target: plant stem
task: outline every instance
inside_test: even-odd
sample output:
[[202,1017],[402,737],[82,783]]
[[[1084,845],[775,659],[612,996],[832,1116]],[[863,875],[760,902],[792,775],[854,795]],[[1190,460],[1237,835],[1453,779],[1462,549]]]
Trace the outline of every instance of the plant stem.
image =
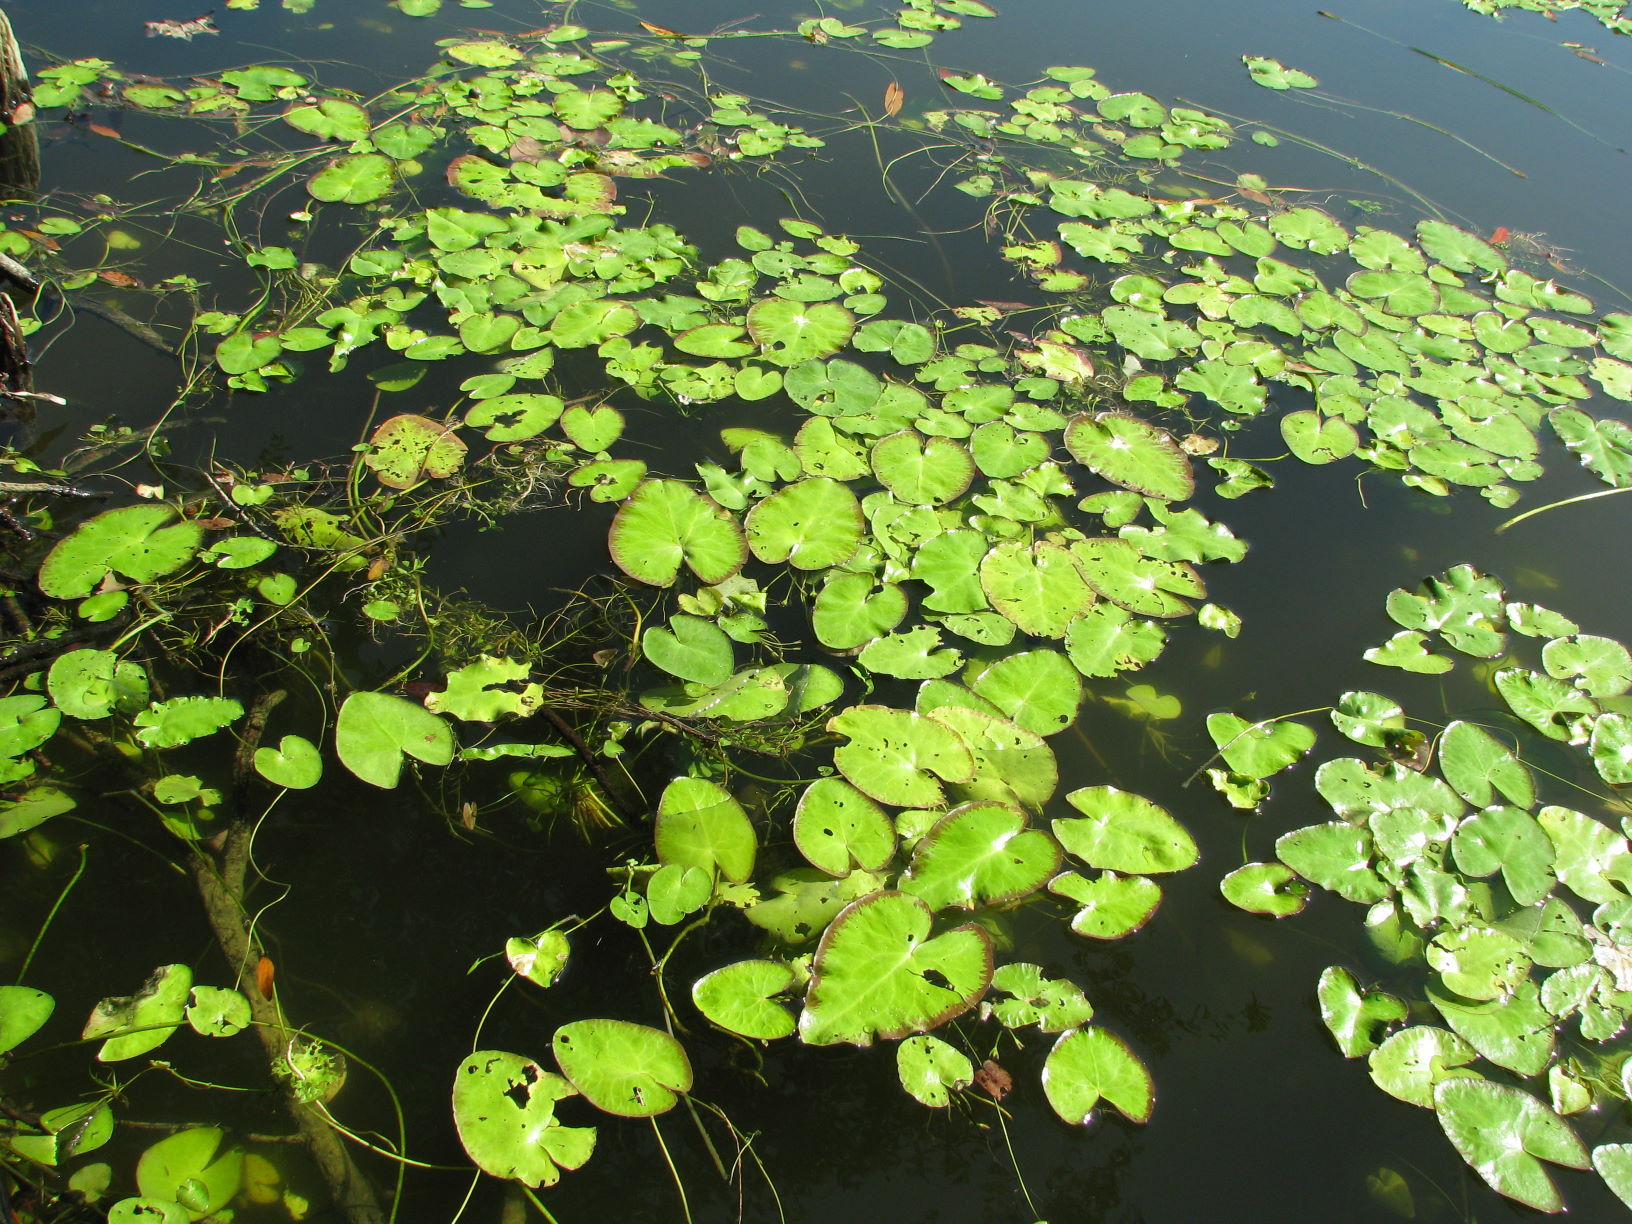
[[680,1199],[684,1218],[687,1224],[693,1224],[693,1220],[682,1181],[662,1136],[656,1118],[652,1117],[650,1121],[659,1146],[672,1177]]
[[79,847],[80,860],[71,878],[65,883],[36,936],[18,972],[15,983],[21,984],[42,942],[50,928],[60,908],[85,871],[87,863],[87,846],[82,843]]

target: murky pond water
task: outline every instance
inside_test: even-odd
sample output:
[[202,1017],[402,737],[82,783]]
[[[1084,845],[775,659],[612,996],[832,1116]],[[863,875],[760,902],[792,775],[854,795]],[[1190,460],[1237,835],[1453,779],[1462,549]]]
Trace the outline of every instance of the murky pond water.
[[[559,1223],[685,1218],[665,1157],[673,1158],[694,1220],[1175,1221],[1210,1219],[1509,1220],[1532,1214],[1488,1189],[1451,1146],[1432,1112],[1393,1101],[1333,1048],[1314,996],[1322,969],[1345,963],[1363,980],[1407,981],[1373,949],[1356,907],[1327,894],[1284,923],[1241,912],[1220,899],[1218,879],[1286,831],[1323,818],[1304,766],[1291,771],[1258,813],[1233,811],[1197,774],[1214,751],[1203,718],[1225,708],[1252,719],[1327,707],[1342,691],[1377,688],[1439,723],[1498,705],[1473,678],[1385,673],[1360,657],[1399,629],[1383,612],[1387,593],[1466,562],[1506,580],[1509,599],[1543,602],[1603,636],[1632,636],[1625,499],[1585,501],[1496,532],[1511,514],[1464,488],[1437,498],[1356,464],[1266,463],[1287,450],[1271,412],[1229,432],[1229,453],[1273,466],[1274,489],[1231,500],[1204,486],[1190,504],[1249,543],[1244,562],[1206,567],[1207,597],[1243,619],[1236,638],[1176,620],[1164,655],[1136,675],[1092,681],[1078,727],[1057,737],[1059,792],[1110,784],[1165,806],[1197,840],[1200,864],[1166,879],[1157,916],[1129,940],[1085,941],[1033,905],[989,917],[1000,960],[1029,960],[1084,987],[1100,1023],[1130,1044],[1155,1079],[1156,1109],[1144,1126],[1105,1109],[1084,1128],[1063,1124],[1037,1086],[1049,1042],[1006,1042],[999,1057],[1016,1082],[1005,1125],[986,1100],[926,1111],[903,1096],[891,1049],[732,1041],[684,1009],[698,1098],[722,1112],[705,1127],[736,1177],[723,1181],[685,1110],[657,1123],[603,1118],[593,1160],[542,1194]],[[690,237],[704,264],[738,255],[736,229],[798,211],[891,271],[894,312],[1040,298],[985,227],[990,200],[954,191],[918,132],[844,128],[898,81],[908,114],[969,102],[939,82],[936,67],[1031,83],[1053,64],[1093,65],[1107,85],[1220,115],[1280,140],[1193,151],[1146,186],[1167,199],[1237,198],[1238,174],[1260,174],[1280,207],[1313,204],[1346,225],[1410,229],[1429,214],[1506,242],[1536,272],[1593,296],[1599,314],[1632,306],[1623,202],[1632,197],[1632,45],[1580,13],[1489,20],[1450,0],[1380,0],[1333,14],[1279,0],[1084,5],[1013,0],[1000,17],[941,34],[931,48],[874,59],[783,39],[737,39],[713,47],[707,88],[751,94],[830,134],[826,147],[759,173],[735,166],[626,186],[622,201]],[[390,1081],[404,1114],[411,1158],[397,1219],[530,1219],[492,1178],[476,1185],[449,1116],[448,1087],[498,983],[505,939],[607,904],[606,867],[651,854],[643,828],[584,839],[564,821],[536,828],[490,777],[457,797],[492,806],[473,833],[444,817],[439,778],[385,792],[334,772],[314,799],[286,793],[256,837],[261,934],[279,967],[281,1003],[313,1031],[354,1051]],[[244,64],[285,64],[337,88],[371,94],[435,61],[440,41],[476,25],[503,38],[571,19],[570,6],[500,2],[413,20],[377,0],[316,0],[309,12],[217,10],[218,36],[144,38],[143,23],[195,15],[121,0],[24,0],[6,7],[32,59],[95,57],[173,81]],[[57,859],[1,841],[0,968],[14,969],[87,840],[89,865],[28,978],[72,1017],[164,963],[219,961],[175,871],[115,835],[132,816],[117,800],[56,840]],[[372,418],[441,411],[479,364],[450,363],[376,404],[376,362],[209,402],[171,438],[178,462],[218,453],[260,468],[348,452]],[[427,544],[429,581],[527,620],[561,608],[570,589],[610,590],[606,535],[616,505],[587,502],[510,517],[494,530],[451,524]],[[176,366],[100,317],[41,331],[34,385],[69,402],[43,411],[29,445],[50,463],[97,421],[150,426],[176,396]],[[517,982],[481,1028],[479,1045],[542,1059],[556,1025],[590,1015],[661,1024],[642,936],[603,918],[580,937],[571,969],[547,993]],[[41,193],[48,199],[158,197],[155,160],[111,137],[178,150],[173,121],[108,106],[44,126]],[[796,429],[802,418],[788,402],[677,405],[628,399],[630,450],[657,476],[728,459],[721,428]],[[241,310],[255,291],[208,218],[132,217],[144,279],[197,275],[220,310]],[[819,14],[795,6],[701,3],[580,12],[595,28],[782,29]],[[733,920],[691,936],[666,964],[669,991],[760,948],[756,930]],[[395,679],[413,653],[335,624],[341,655],[363,688]],[[1520,510],[1601,487],[1547,434],[1541,478],[1525,485]],[[390,1100],[357,1069],[333,1109],[350,1127],[395,1136]],[[259,204],[260,243],[304,244],[304,194],[294,189]],[[1556,1172],[1570,1210],[1590,1221],[1625,1214],[1596,1173]],[[1242,68],[1242,55],[1267,55],[1319,77],[1319,91],[1265,91]],[[255,1083],[255,1049],[194,1053],[189,1075]],[[176,1087],[152,1106],[159,1121],[209,1122],[218,1104]],[[1623,1102],[1576,1120],[1593,1145],[1631,1136]],[[355,240],[319,221],[301,258],[338,262]],[[1159,720],[1127,715],[1130,682],[1178,700]],[[684,765],[678,746],[637,766],[648,786]],[[248,1133],[285,1125],[269,1104],[230,1119]],[[911,707],[915,684],[881,677],[874,700]],[[820,760],[749,760],[781,781]],[[1348,749],[1320,714],[1319,760]],[[1278,409],[1308,408],[1307,392],[1275,388]],[[459,202],[436,183],[423,188],[425,206]],[[153,311],[160,326],[184,320],[181,303]],[[242,1219],[288,1218],[276,1207],[244,1207]],[[393,1166],[364,1155],[383,1185]]]

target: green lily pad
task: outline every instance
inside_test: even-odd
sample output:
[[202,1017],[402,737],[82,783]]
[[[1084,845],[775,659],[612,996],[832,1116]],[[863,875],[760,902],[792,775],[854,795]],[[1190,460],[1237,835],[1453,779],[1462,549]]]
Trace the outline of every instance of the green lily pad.
[[710,1022],[729,1032],[756,1040],[771,1041],[791,1035],[797,1026],[793,1014],[773,999],[792,990],[797,977],[788,965],[768,960],[747,960],[728,965],[704,975],[692,984],[692,1001]]
[[388,419],[376,429],[370,439],[370,449],[364,456],[364,462],[374,473],[381,484],[393,489],[408,489],[427,479],[445,479],[458,471],[465,461],[467,448],[449,426],[419,415],[403,414]]
[[957,807],[936,823],[915,847],[913,857],[899,884],[903,891],[917,896],[933,909],[1010,904],[1040,889],[1060,867],[1061,849],[1047,834],[1029,828],[1024,811],[1004,803],[976,802]]
[[1441,655],[1434,655],[1426,649],[1427,634],[1416,631],[1400,631],[1381,646],[1367,649],[1363,656],[1366,661],[1421,674],[1441,674],[1454,668],[1454,660]]
[[1553,430],[1588,470],[1605,482],[1618,487],[1632,485],[1632,427],[1616,419],[1595,419],[1574,407],[1556,407],[1549,413],[1548,420]]
[[560,1071],[589,1102],[605,1112],[624,1117],[652,1117],[669,1111],[692,1086],[692,1068],[682,1045],[665,1032],[635,1023],[610,1019],[586,1019],[562,1025],[555,1032],[551,1045]]
[[1084,814],[1083,818],[1055,819],[1052,826],[1055,835],[1068,852],[1095,868],[1127,874],[1160,874],[1184,870],[1196,862],[1200,852],[1187,830],[1164,809],[1149,800],[1111,786],[1080,787],[1066,795],[1067,801]]
[[106,1038],[96,1055],[99,1062],[116,1062],[142,1055],[158,1047],[181,1025],[193,983],[191,968],[185,965],[173,964],[158,968],[138,993],[132,996],[106,998],[96,1003],[81,1035],[86,1039]]
[[800,798],[794,816],[792,831],[795,844],[810,863],[833,876],[845,876],[856,866],[871,871],[881,870],[893,859],[896,843],[895,829],[882,810],[873,800],[840,778],[822,778],[812,783]]
[[139,665],[120,660],[113,651],[82,648],[65,652],[53,660],[47,676],[47,689],[55,706],[69,716],[84,720],[105,718],[117,709],[131,714],[148,704],[149,686],[145,672]]
[[1077,460],[1108,481],[1141,494],[1170,501],[1187,500],[1194,492],[1194,474],[1189,460],[1170,434],[1136,417],[1119,413],[1103,413],[1095,415],[1079,414],[1068,422],[1064,437],[1067,448]]
[[932,1108],[943,1108],[950,1105],[950,1093],[967,1087],[974,1081],[974,1066],[967,1056],[940,1038],[926,1034],[907,1038],[897,1049],[897,1068],[900,1081],[909,1094],[921,1103]]
[[975,464],[967,449],[957,442],[943,437],[925,437],[911,430],[888,435],[877,442],[871,452],[872,467],[879,480],[900,500],[916,505],[941,505],[957,497],[969,487],[975,471]]
[[1403,1001],[1384,992],[1362,990],[1351,972],[1340,966],[1330,966],[1322,973],[1317,992],[1323,1021],[1346,1058],[1361,1057],[1378,1046],[1372,1031],[1375,1025],[1395,1023],[1406,1019],[1407,1009]]
[[1446,727],[1439,744],[1439,767],[1445,778],[1462,797],[1477,807],[1486,807],[1493,803],[1498,793],[1515,805],[1527,808],[1535,801],[1535,786],[1529,771],[1507,746],[1476,724],[1458,720]]
[[879,588],[871,575],[860,573],[834,574],[818,592],[812,616],[812,624],[818,640],[829,649],[837,651],[851,650],[889,632],[905,618],[908,608],[907,597],[897,585],[887,584]]
[[1469,925],[1442,932],[1427,946],[1426,957],[1429,967],[1437,971],[1448,990],[1469,999],[1488,1000],[1506,997],[1529,975],[1532,963],[1518,940],[1504,932],[1488,927]]
[[1286,414],[1281,420],[1280,428],[1283,439],[1294,455],[1305,463],[1322,464],[1333,462],[1353,454],[1359,443],[1359,436],[1353,425],[1339,417],[1322,417],[1311,409]]
[[1586,1168],[1591,1163],[1586,1149],[1570,1125],[1540,1101],[1517,1088],[1471,1077],[1454,1077],[1440,1081],[1434,1088],[1434,1106],[1443,1129],[1466,1161],[1494,1190],[1542,1212],[1563,1211],[1563,1200],[1541,1162],[1545,1160],[1573,1168]]
[[670,619],[667,628],[648,629],[641,637],[642,652],[648,660],[668,673],[683,680],[711,686],[725,683],[734,671],[734,652],[730,638],[713,622],[689,615],[678,614]]
[[967,783],[974,777],[975,763],[970,750],[959,735],[946,726],[912,712],[876,705],[860,705],[847,708],[828,722],[827,729],[849,737],[849,742],[835,750],[833,761],[843,775],[862,792],[880,802],[902,807],[933,808],[941,804],[945,796],[937,777],[951,783]]
[[1064,1033],[1048,1053],[1042,1077],[1046,1097],[1057,1114],[1070,1124],[1085,1125],[1102,1098],[1117,1108],[1128,1119],[1139,1124],[1148,1121],[1154,1106],[1154,1083],[1140,1059],[1123,1040],[1103,1028],[1087,1027]]
[[703,584],[719,584],[739,571],[748,557],[748,544],[735,520],[712,501],[677,480],[650,480],[643,482],[616,515],[608,535],[612,558],[629,577],[659,587],[674,583],[683,562]]
[[1608,712],[1594,721],[1589,744],[1590,755],[1599,774],[1607,783],[1618,786],[1632,783],[1632,718],[1617,712]]
[[1134,616],[1118,605],[1102,602],[1095,605],[1068,626],[1065,643],[1068,657],[1077,670],[1087,677],[1110,677],[1120,671],[1137,669],[1159,656],[1166,643],[1166,632],[1159,624]]
[[351,694],[342,705],[336,724],[336,750],[341,761],[356,777],[387,790],[397,786],[405,754],[433,766],[447,765],[453,757],[454,740],[448,723],[417,704],[390,694],[361,692]]
[[1035,1025],[1044,1033],[1058,1033],[1084,1025],[1092,1018],[1093,1008],[1081,989],[1068,980],[1047,978],[1040,966],[1022,961],[1001,966],[993,973],[992,988],[1013,996],[991,1005],[992,1014],[1005,1026],[1012,1029]]
[[564,1126],[555,1115],[556,1103],[578,1092],[569,1082],[522,1055],[484,1049],[467,1056],[456,1075],[453,1091],[453,1116],[460,1140],[472,1162],[486,1173],[534,1187],[555,1185],[562,1170],[582,1167],[594,1150],[596,1130]]
[[1040,736],[1014,723],[972,707],[972,703],[949,703],[927,711],[931,720],[952,729],[971,753],[974,763],[973,777],[965,784],[956,785],[961,798],[998,800],[1040,810],[1053,795],[1060,775],[1055,755]]
[[832,302],[800,303],[773,296],[759,300],[748,311],[746,322],[749,334],[764,351],[765,359],[782,366],[795,366],[802,362],[829,356],[842,350],[855,330],[855,318],[849,310]]
[[1279,863],[1250,863],[1231,871],[1220,883],[1220,890],[1225,899],[1242,910],[1280,918],[1301,912],[1307,903],[1308,889],[1287,866]]
[[1101,538],[1075,541],[1069,551],[1089,585],[1104,598],[1134,613],[1164,619],[1187,615],[1192,609],[1186,598],[1202,598],[1205,594],[1205,587],[1196,571],[1188,563],[1155,559],[1142,555],[1132,543],[1123,538]]
[[178,521],[178,512],[170,505],[153,503],[107,510],[85,521],[52,548],[40,566],[38,581],[42,592],[56,599],[81,599],[91,594],[110,570],[135,583],[149,583],[182,569],[192,558],[202,542],[202,529],[192,521]]
[[1599,712],[1598,704],[1574,686],[1567,683],[1522,667],[1497,669],[1493,677],[1496,688],[1513,713],[1550,738],[1577,745],[1586,743],[1590,734],[1592,721]]
[[861,506],[849,488],[836,480],[810,477],[790,485],[757,502],[749,512],[744,523],[749,547],[757,559],[770,563],[786,562],[799,570],[817,570],[839,565],[851,558],[861,546],[865,524]]
[[658,858],[662,863],[693,867],[740,885],[751,876],[758,845],[754,829],[740,803],[727,791],[705,778],[679,777],[667,784],[659,801],[653,837]]
[[992,607],[1016,625],[1023,632],[1057,639],[1064,636],[1072,621],[1090,608],[1096,597],[1069,550],[1044,540],[1031,545],[1021,540],[1009,540],[993,546],[980,563],[980,582]]
[[1457,867],[1468,876],[1486,877],[1500,870],[1504,881],[1515,902],[1522,906],[1530,906],[1542,900],[1552,891],[1556,878],[1553,868],[1555,854],[1553,843],[1544,829],[1529,812],[1517,807],[1492,806],[1475,813],[1458,827],[1452,842],[1452,849]]
[[512,937],[506,940],[505,949],[506,960],[517,975],[543,988],[551,986],[563,971],[570,954],[570,944],[566,934],[552,928],[532,937]]
[[292,734],[281,737],[277,747],[263,746],[256,750],[253,761],[256,772],[273,785],[298,790],[309,789],[321,780],[323,770],[321,754],[316,746],[302,736]]
[[562,431],[574,445],[585,451],[598,454],[607,450],[622,436],[625,426],[623,414],[611,406],[603,404],[592,407],[581,403],[564,408],[560,421]]
[[1462,999],[1438,989],[1430,982],[1426,990],[1429,1000],[1455,1032],[1493,1063],[1523,1076],[1536,1075],[1546,1068],[1554,1050],[1556,1020],[1540,1003],[1539,990],[1534,981],[1526,980],[1506,998],[1482,1002]]
[[1294,88],[1304,89],[1316,87],[1320,82],[1312,75],[1297,68],[1289,68],[1277,60],[1263,56],[1243,55],[1242,60],[1254,82],[1266,88],[1279,91]]
[[180,1202],[190,1220],[199,1220],[214,1214],[227,1205],[240,1186],[244,1154],[240,1148],[225,1145],[225,1135],[219,1128],[193,1127],[181,1131],[157,1142],[143,1152],[136,1169],[137,1188],[143,1197],[162,1202]]
[[1543,666],[1549,676],[1570,681],[1592,697],[1605,698],[1617,696],[1632,688],[1632,656],[1621,643],[1597,635],[1579,634],[1547,641],[1542,650]]
[[0,1054],[4,1054],[22,1043],[40,1029],[47,1022],[55,1008],[55,1001],[51,995],[37,989],[16,985],[0,986]]
[[543,701],[543,685],[529,679],[533,667],[524,659],[499,658],[483,654],[472,662],[447,673],[444,690],[426,695],[425,708],[434,712],[448,714],[462,721],[493,722],[501,719],[526,717],[537,711]]
[[1373,692],[1353,691],[1342,694],[1330,715],[1333,725],[1346,736],[1356,742],[1376,747],[1383,747],[1398,740],[1405,726],[1404,709],[1391,698]]
[[1231,713],[1220,712],[1207,716],[1207,730],[1231,770],[1237,774],[1256,779],[1266,778],[1290,766],[1300,759],[1314,743],[1315,734],[1308,726],[1288,720],[1267,720],[1251,723]]
[[805,1044],[824,1045],[846,1042],[865,1047],[876,1038],[893,1039],[938,1027],[972,1007],[985,991],[993,974],[990,939],[982,928],[970,923],[931,937],[933,912],[919,897],[889,891],[870,894],[850,904],[829,924],[816,953],[799,1031]]
[[390,193],[396,181],[395,166],[391,158],[377,153],[363,153],[336,159],[310,178],[306,186],[308,193],[318,201],[352,204],[369,203],[382,198]]
[[1039,649],[1006,655],[981,670],[968,681],[971,690],[994,705],[1004,715],[1026,730],[1045,737],[1064,730],[1075,721],[1082,698],[1082,685],[1078,671],[1067,657],[1055,650]]
[[1593,1166],[1611,1189],[1624,1204],[1632,1208],[1632,1144],[1602,1144],[1593,1149],[1591,1157]]
[[147,747],[162,748],[181,746],[214,733],[243,716],[244,710],[240,703],[230,698],[179,697],[152,704],[133,718],[138,742]]
[[252,1015],[249,1000],[237,990],[205,986],[193,986],[191,1000],[184,1010],[185,1017],[194,1031],[204,1036],[219,1037],[231,1036],[251,1025]]
[[1433,1026],[1417,1025],[1392,1034],[1371,1052],[1368,1062],[1371,1078],[1382,1089],[1398,1099],[1428,1109],[1434,1108],[1433,1089],[1442,1080],[1455,1075],[1469,1076],[1476,1072],[1457,1070],[1478,1059],[1478,1053],[1465,1040],[1453,1033]]
[[1286,865],[1311,882],[1336,892],[1348,900],[1367,904],[1385,899],[1392,890],[1371,867],[1372,839],[1368,830],[1343,822],[1332,822],[1298,829],[1283,836],[1276,841],[1276,854]]
[[1154,915],[1160,904],[1162,896],[1160,885],[1142,875],[1125,876],[1106,871],[1093,880],[1074,872],[1065,872],[1049,882],[1049,890],[1076,903],[1079,908],[1070,923],[1073,932],[1084,937],[1101,940],[1119,940],[1141,929]]

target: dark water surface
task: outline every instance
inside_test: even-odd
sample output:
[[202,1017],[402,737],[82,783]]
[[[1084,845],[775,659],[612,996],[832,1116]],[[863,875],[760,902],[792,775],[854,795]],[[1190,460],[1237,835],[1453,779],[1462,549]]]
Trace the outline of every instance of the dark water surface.
[[[694,1043],[699,1095],[723,1107],[772,1177],[788,1220],[920,1224],[1351,1220],[1398,1219],[1368,1194],[1367,1178],[1386,1167],[1406,1177],[1417,1219],[1501,1221],[1533,1214],[1489,1192],[1453,1151],[1432,1115],[1389,1099],[1334,1051],[1315,1010],[1314,980],[1335,961],[1380,976],[1353,905],[1322,896],[1299,918],[1276,925],[1231,909],[1217,895],[1217,878],[1240,861],[1243,818],[1187,777],[1210,751],[1201,717],[1225,705],[1251,717],[1328,704],[1343,689],[1379,687],[1428,717],[1472,694],[1363,664],[1359,653],[1393,632],[1381,606],[1388,591],[1465,560],[1507,579],[1514,598],[1544,600],[1600,634],[1632,636],[1627,502],[1616,497],[1562,510],[1495,535],[1505,515],[1466,490],[1444,503],[1339,466],[1278,464],[1273,492],[1196,504],[1251,543],[1245,563],[1209,570],[1210,597],[1246,618],[1233,643],[1181,622],[1166,656],[1133,679],[1183,700],[1166,752],[1109,707],[1090,701],[1080,722],[1092,751],[1061,737],[1062,789],[1109,782],[1169,806],[1203,845],[1202,864],[1170,882],[1157,919],[1130,941],[1094,947],[1025,912],[1011,919],[1016,949],[1085,985],[1099,1016],[1142,1054],[1159,1088],[1148,1127],[1102,1117],[1085,1131],[1059,1124],[1035,1087],[1043,1048],[1016,1055],[1009,1137],[1037,1212],[1030,1214],[991,1110],[922,1111],[901,1095],[890,1050],[769,1048],[763,1061],[722,1041]],[[1583,16],[1483,19],[1450,0],[1368,0],[1329,18],[1290,0],[1011,1],[1002,17],[938,39],[933,62],[1021,83],[1051,64],[1092,64],[1108,84],[1279,127],[1341,152],[1348,161],[1287,140],[1272,150],[1240,140],[1201,173],[1253,171],[1354,223],[1374,201],[1382,227],[1409,225],[1426,210],[1401,183],[1477,233],[1506,226],[1554,249],[1601,310],[1626,309],[1632,269],[1625,205],[1632,197],[1632,46]],[[292,889],[267,919],[291,1010],[380,1065],[402,1096],[417,1159],[462,1163],[447,1111],[448,1084],[498,976],[465,970],[514,935],[604,903],[603,855],[563,829],[543,837],[514,822],[492,841],[462,842],[408,790],[386,794],[334,780],[317,804],[292,795],[256,845],[263,870]],[[154,0],[23,0],[6,6],[24,42],[68,57],[102,55],[129,71],[174,76],[257,62],[311,63],[324,81],[366,89],[420,70],[461,24],[516,31],[559,19],[559,6],[513,2],[410,21],[376,0],[318,0],[310,13],[216,11],[223,36],[184,43],[142,37],[142,21],[197,15]],[[983,204],[944,190],[920,203],[947,261],[884,193],[864,141],[838,141],[796,172],[809,208],[833,231],[899,237],[865,244],[950,302],[1026,294],[977,228]],[[68,1015],[87,1009],[109,980],[138,981],[155,963],[204,960],[205,937],[176,890],[173,909],[130,915],[130,865],[101,849],[75,907],[55,936],[93,953],[88,981],[64,961],[35,975]],[[493,533],[452,532],[433,557],[435,580],[518,611],[605,570],[603,508],[530,516]],[[70,421],[150,421],[173,394],[173,370],[159,358],[87,319],[43,353],[36,383],[71,400]],[[828,115],[878,99],[893,74],[914,99],[942,91],[927,67],[810,55],[779,41],[733,43],[718,83]],[[356,375],[231,400],[210,428],[225,454],[343,452],[355,438],[373,390]],[[634,938],[603,924],[560,986],[501,1008],[482,1043],[542,1055],[554,1024],[588,1014],[656,1022],[651,996],[615,997],[645,962]],[[559,1222],[680,1220],[679,1204],[647,1125],[604,1120],[594,1160],[547,1195]],[[738,223],[784,214],[780,180],[722,176],[658,188],[656,213],[719,258]],[[750,1171],[745,1199],[718,1181],[683,1113],[662,1119],[698,1221],[777,1219],[763,1179]],[[44,149],[45,191],[120,194],[146,162],[96,135],[61,132]],[[653,409],[631,422],[653,465],[678,474],[714,447],[722,416],[674,417]],[[652,2],[628,14],[691,31],[740,20],[765,29],[814,14],[791,5]],[[1319,818],[1303,769],[1250,824],[1250,853],[1265,855],[1275,834]],[[1271,93],[1249,82],[1241,54],[1270,55],[1314,73],[1342,103]],[[413,1172],[400,1219],[448,1220],[469,1184],[460,1173]],[[671,966],[671,984],[753,948],[742,933],[700,936]],[[1625,1216],[1596,1176],[1559,1173],[1578,1219]],[[1523,507],[1593,487],[1556,446]],[[359,1075],[335,1108],[355,1125],[388,1127],[379,1094]],[[61,882],[53,875],[0,902],[0,913],[33,913]],[[1523,178],[1438,132],[1379,111],[1401,111],[1464,138],[1524,173]],[[485,1182],[464,1219],[498,1221],[500,1190]],[[1430,51],[1547,105],[1555,114],[1411,49]],[[173,271],[211,267],[212,252],[176,245]],[[912,196],[936,171],[908,163],[899,180]],[[395,410],[417,411],[435,402],[430,379]],[[1606,63],[1583,60],[1563,43],[1589,44]],[[1271,427],[1259,454],[1280,453]]]

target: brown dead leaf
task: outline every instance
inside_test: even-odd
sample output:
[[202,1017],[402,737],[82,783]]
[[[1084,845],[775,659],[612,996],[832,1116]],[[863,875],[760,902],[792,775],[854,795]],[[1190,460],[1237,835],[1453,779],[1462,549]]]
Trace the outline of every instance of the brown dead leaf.
[[513,161],[519,161],[533,163],[539,162],[548,149],[541,141],[529,136],[524,136],[517,139],[509,148],[506,155]]
[[1212,454],[1219,449],[1220,444],[1218,439],[1195,433],[1184,436],[1180,441],[1180,448],[1184,453],[1194,456],[1202,456]]
[[195,525],[206,530],[227,530],[237,525],[235,520],[220,516],[193,519]]
[[145,22],[147,37],[162,36],[188,41],[198,35],[217,35],[221,32],[213,25],[213,16],[208,13],[200,17],[186,21],[166,20]]
[[468,831],[475,830],[478,812],[477,804],[471,801],[466,801],[461,804],[459,817],[461,826]]
[[30,121],[36,113],[36,109],[32,102],[24,101],[13,108],[8,117],[8,122],[14,126],[22,125]]
[[90,131],[96,134],[109,138],[119,140],[123,138],[117,130],[107,126],[95,123],[87,123],[86,127]]
[[136,278],[125,272],[115,269],[102,269],[97,272],[98,278],[111,285],[124,288],[141,287],[141,282]]
[[366,576],[368,582],[378,581],[392,566],[388,558],[382,555],[374,558],[369,564]]
[[262,956],[257,964],[255,975],[257,990],[264,999],[270,1000],[273,996],[273,987],[275,976],[275,965],[271,958]]
[[1271,196],[1265,193],[1251,188],[1241,187],[1237,189],[1241,196],[1256,203],[1271,206],[1274,202]]
[[903,88],[896,81],[891,81],[886,87],[884,93],[884,113],[886,117],[892,117],[898,114],[904,105],[905,95]]
[[647,31],[660,36],[674,38],[682,38],[687,37],[675,30],[648,22],[644,20],[639,20],[638,24]]
[[988,1058],[974,1074],[974,1082],[981,1089],[986,1092],[996,1101],[1000,1101],[1011,1091],[1013,1084],[1012,1076],[994,1060]]

